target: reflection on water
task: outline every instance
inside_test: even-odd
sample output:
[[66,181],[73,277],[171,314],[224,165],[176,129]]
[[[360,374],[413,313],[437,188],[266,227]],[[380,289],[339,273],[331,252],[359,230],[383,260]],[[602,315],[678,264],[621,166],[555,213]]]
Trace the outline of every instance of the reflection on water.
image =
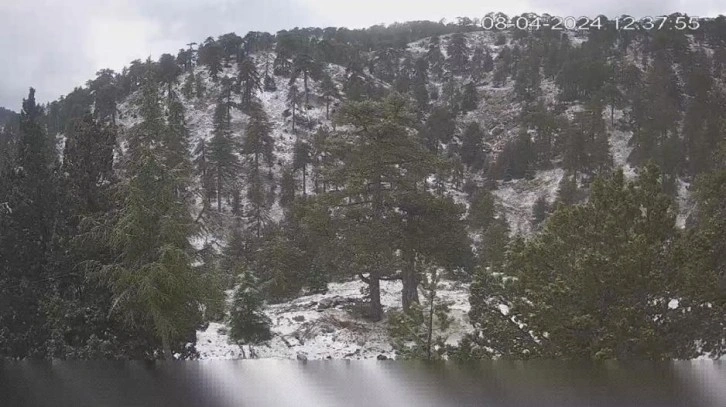
[[229,361],[174,362],[150,364],[130,362],[0,362],[0,405],[9,406],[349,406],[516,406],[571,407],[592,406],[614,407],[625,406],[656,407],[695,406],[726,407],[726,363],[709,361],[635,364],[609,363],[581,365],[558,362],[516,362],[498,361],[467,364],[388,361],[311,361],[243,360]]

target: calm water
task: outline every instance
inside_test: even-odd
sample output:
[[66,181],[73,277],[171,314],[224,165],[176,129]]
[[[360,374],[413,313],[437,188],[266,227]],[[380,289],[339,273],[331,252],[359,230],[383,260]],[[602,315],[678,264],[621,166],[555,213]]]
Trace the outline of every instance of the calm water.
[[707,361],[693,362],[579,365],[551,362],[488,362],[472,364],[402,362],[398,361],[310,361],[242,360],[156,363],[68,362],[41,363],[25,362],[0,362],[0,406],[354,406],[503,406],[581,407],[586,406],[618,407],[726,406],[726,363]]

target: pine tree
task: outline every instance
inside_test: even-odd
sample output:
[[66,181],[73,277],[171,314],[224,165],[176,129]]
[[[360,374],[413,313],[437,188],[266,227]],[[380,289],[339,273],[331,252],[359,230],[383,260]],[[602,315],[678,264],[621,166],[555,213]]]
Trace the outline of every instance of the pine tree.
[[397,193],[410,190],[432,172],[430,161],[424,147],[411,133],[412,118],[407,107],[407,100],[394,93],[382,102],[361,102],[348,104],[341,113],[341,123],[351,126],[352,132],[343,134],[338,155],[342,161],[333,163],[335,167],[332,176],[344,190],[330,192],[329,196],[336,199],[342,210],[340,221],[344,224],[342,233],[345,250],[350,251],[352,268],[367,285],[371,304],[370,317],[375,321],[382,319],[382,308],[380,300],[380,280],[393,273],[396,253],[391,242],[395,242],[396,228],[392,221],[399,216],[392,206]]
[[120,90],[118,77],[113,70],[107,69],[97,71],[95,80],[89,81],[88,86],[93,95],[94,101],[94,117],[99,120],[105,123],[116,124],[117,106],[118,100],[120,96]]
[[240,283],[236,289],[230,313],[230,337],[238,342],[250,344],[256,344],[263,341],[269,340],[272,336],[270,329],[271,322],[262,309],[264,304],[263,296],[259,289],[259,282],[250,271],[245,271],[240,277]]
[[495,270],[504,263],[506,254],[510,245],[510,229],[505,216],[501,213],[497,213],[490,219],[489,223],[483,231],[481,236],[481,240],[477,248],[479,264],[482,266],[491,270]]
[[210,166],[209,159],[208,142],[201,138],[195,147],[193,163],[196,175],[199,177],[202,190],[203,200],[205,208],[209,206],[212,201],[216,196],[216,184],[213,170]]
[[247,159],[244,166],[247,184],[247,196],[249,208],[247,216],[252,233],[256,239],[261,238],[263,229],[268,220],[270,185],[263,172],[262,164],[271,167],[274,161],[274,141],[270,134],[271,130],[269,120],[262,106],[256,104],[251,113],[245,134],[245,138],[242,148],[242,155]]
[[118,312],[131,327],[142,329],[154,335],[159,340],[165,359],[172,359],[174,350],[180,349],[201,321],[200,306],[209,294],[204,279],[192,266],[192,250],[189,240],[195,233],[195,226],[189,212],[189,204],[179,193],[187,188],[188,178],[166,165],[174,160],[168,155],[164,138],[167,131],[158,97],[158,86],[151,75],[145,81],[141,111],[143,120],[130,135],[128,159],[126,169],[129,179],[123,187],[124,193],[117,219],[110,233],[110,245],[116,253],[115,262],[104,266],[101,273],[102,279],[112,291],[115,305],[113,311]]
[[213,135],[207,146],[207,170],[214,181],[214,190],[216,194],[217,208],[218,213],[222,211],[222,197],[226,195],[230,190],[231,182],[236,176],[239,165],[239,160],[235,152],[236,141],[233,137],[230,126],[231,117],[229,115],[229,108],[225,104],[220,102],[215,109]]
[[465,113],[471,111],[476,110],[478,104],[479,98],[476,86],[473,82],[468,82],[464,87],[461,104],[461,111]]
[[290,79],[290,84],[294,84],[298,77],[301,75],[303,76],[303,87],[305,98],[305,104],[309,105],[309,91],[308,80],[310,79],[317,80],[321,74],[321,68],[313,59],[309,54],[299,54],[293,61]]
[[167,86],[167,98],[171,100],[172,94],[172,86],[177,83],[177,77],[181,74],[182,70],[177,63],[176,59],[170,54],[162,54],[159,60],[159,81]]
[[472,122],[467,125],[461,137],[462,142],[460,155],[463,163],[473,170],[480,170],[486,166],[486,156],[483,143],[484,133],[478,123]]
[[545,196],[539,196],[535,202],[532,211],[532,227],[536,230],[543,223],[547,216],[549,211],[549,204]]
[[435,268],[430,268],[430,273],[426,273],[421,286],[422,297],[426,300],[421,304],[415,304],[410,310],[398,313],[394,313],[389,317],[388,329],[399,357],[405,359],[441,360],[446,352],[446,338],[443,334],[447,331],[451,323],[451,317],[448,316],[450,304],[439,297],[438,292],[440,281],[440,275]]
[[424,127],[421,131],[425,142],[431,152],[436,153],[440,150],[440,143],[447,144],[452,140],[456,129],[454,119],[455,117],[450,110],[445,107],[435,107],[432,111],[427,120]]
[[465,36],[461,33],[454,33],[450,39],[447,48],[448,59],[447,61],[451,67],[452,72],[458,73],[464,70],[469,60],[470,51],[467,45]]
[[697,205],[697,213],[694,227],[686,231],[676,245],[675,267],[679,270],[679,278],[677,282],[680,309],[688,310],[690,314],[688,320],[693,331],[697,333],[701,352],[717,359],[726,353],[726,347],[723,341],[723,333],[726,305],[726,260],[724,256],[726,252],[726,210],[724,206],[726,195],[726,172],[721,158],[720,168],[714,172],[700,176],[696,183],[695,194]]
[[603,107],[599,101],[593,101],[586,105],[584,111],[576,113],[573,121],[566,133],[563,162],[564,168],[575,173],[580,172],[591,174],[604,174],[611,168],[612,164],[606,127],[602,114]]
[[208,37],[205,41],[199,48],[198,54],[199,56],[199,63],[206,66],[210,76],[214,82],[217,82],[219,78],[219,73],[221,73],[223,68],[222,61],[224,51],[220,44],[211,37]]
[[678,86],[679,82],[673,71],[668,58],[659,54],[648,71],[645,80],[645,85],[641,94],[637,95],[639,101],[633,105],[632,112],[635,127],[632,142],[634,146],[632,156],[637,164],[645,163],[650,159],[655,160],[662,168],[666,168],[666,162],[664,161],[663,148],[670,136],[676,133],[680,115],[681,98]]
[[241,89],[241,106],[246,109],[249,108],[257,92],[262,90],[262,86],[260,76],[252,59],[246,56],[238,65],[238,71],[237,82]]
[[402,286],[402,307],[405,313],[418,301],[418,287],[425,271],[424,264],[443,268],[450,272],[460,269],[469,269],[473,262],[473,255],[470,250],[471,244],[468,237],[463,219],[464,207],[456,204],[451,198],[438,196],[430,192],[415,192],[401,193],[398,197],[398,206],[401,220],[399,245],[403,262],[401,274]]
[[291,85],[288,91],[287,97],[287,101],[292,111],[292,130],[295,134],[295,128],[298,109],[300,102],[300,96],[299,91],[296,85]]
[[425,56],[425,59],[429,68],[431,72],[435,77],[440,78],[443,74],[443,67],[445,59],[441,51],[440,37],[436,36],[430,37],[429,47]]
[[536,100],[541,94],[541,87],[540,62],[538,57],[533,50],[530,49],[523,60],[514,76],[514,91],[518,100],[527,102]]
[[32,87],[23,102],[20,114],[17,153],[12,166],[3,200],[5,213],[0,218],[0,290],[2,300],[0,311],[0,323],[3,333],[0,337],[0,355],[12,358],[43,357],[46,352],[42,344],[49,338],[41,303],[52,288],[53,271],[49,269],[49,251],[54,238],[54,225],[56,217],[56,202],[55,147],[46,133],[42,124],[44,111],[35,101],[35,91]]
[[426,86],[428,82],[428,74],[429,64],[425,58],[418,58],[415,63],[415,71],[413,79],[412,88],[413,96],[417,103],[417,110],[423,114],[429,110],[429,106],[430,96]]
[[336,98],[341,98],[337,88],[330,75],[326,74],[322,76],[320,87],[321,86],[322,95],[325,101],[326,107],[326,119],[330,119],[330,104],[332,100]]
[[186,99],[190,99],[194,97],[196,93],[196,78],[193,70],[191,70],[185,79],[181,89],[182,94]]
[[518,358],[545,357],[576,359],[688,358],[694,355],[697,334],[684,324],[682,312],[667,306],[677,282],[667,266],[672,260],[672,241],[676,237],[675,220],[670,198],[663,194],[657,169],[649,166],[636,182],[626,182],[621,171],[606,179],[598,179],[593,185],[590,201],[583,205],[557,208],[540,233],[530,240],[516,240],[504,265],[492,269],[479,271],[471,288],[471,318],[477,331],[470,338],[477,354]]

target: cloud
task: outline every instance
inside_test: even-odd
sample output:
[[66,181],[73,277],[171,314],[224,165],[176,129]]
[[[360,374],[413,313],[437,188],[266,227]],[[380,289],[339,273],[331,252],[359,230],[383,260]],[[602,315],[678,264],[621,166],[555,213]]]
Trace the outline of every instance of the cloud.
[[85,78],[85,69],[91,62],[83,46],[88,31],[73,20],[84,16],[73,15],[69,9],[65,8],[58,2],[41,2],[31,7],[26,3],[18,6],[0,5],[0,54],[4,56],[0,68],[0,105],[18,110],[22,97],[26,96],[29,85],[37,87],[39,98],[53,98],[66,91],[75,83],[81,83]]

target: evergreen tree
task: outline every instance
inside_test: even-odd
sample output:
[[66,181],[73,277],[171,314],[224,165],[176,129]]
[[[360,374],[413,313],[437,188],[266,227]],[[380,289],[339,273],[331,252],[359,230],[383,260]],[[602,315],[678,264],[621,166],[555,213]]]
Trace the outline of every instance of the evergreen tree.
[[498,213],[491,218],[488,225],[483,231],[480,242],[477,249],[479,264],[484,267],[490,270],[495,270],[503,264],[510,244],[510,229],[504,214]]
[[272,166],[274,159],[274,141],[270,134],[271,129],[268,117],[261,105],[255,105],[251,113],[242,147],[242,155],[247,158],[244,166],[247,184],[247,196],[249,209],[247,215],[250,229],[257,240],[261,237],[264,226],[268,221],[269,199],[271,186],[263,171],[262,165]]
[[514,78],[514,91],[518,100],[527,102],[535,100],[541,93],[541,87],[540,62],[538,57],[533,50],[529,50],[525,58],[519,66]]
[[302,171],[302,193],[305,198],[307,195],[307,166],[312,163],[311,148],[309,144],[303,141],[299,141],[295,143],[293,150],[293,171]]
[[590,200],[586,205],[559,208],[545,225],[543,231],[532,240],[515,242],[504,265],[489,271],[479,270],[471,289],[471,317],[477,333],[469,338],[475,345],[473,353],[482,356],[496,355],[515,358],[548,357],[581,359],[684,358],[692,357],[696,343],[694,333],[689,333],[681,312],[667,305],[675,288],[673,275],[666,266],[671,258],[672,241],[676,237],[675,216],[668,197],[663,194],[657,170],[651,166],[642,174],[639,180],[631,183],[625,181],[621,171],[608,180],[600,179],[594,183]]
[[196,78],[193,70],[191,70],[185,79],[181,89],[182,94],[186,99],[190,99],[194,97],[196,93]]
[[451,67],[452,72],[456,72],[458,73],[464,70],[469,60],[470,51],[466,42],[466,39],[463,33],[454,33],[450,39],[447,48],[448,59],[447,61]]
[[263,311],[264,300],[262,294],[259,289],[259,283],[252,273],[247,271],[241,274],[239,286],[236,288],[230,314],[230,337],[235,340],[242,343],[254,344],[271,339],[272,335],[270,329],[271,321]]
[[435,107],[432,111],[427,120],[424,127],[421,132],[426,144],[430,151],[435,153],[439,151],[441,143],[446,144],[452,140],[456,129],[454,119],[455,117],[450,110],[444,107]]
[[539,196],[535,202],[532,211],[532,227],[536,230],[543,223],[547,216],[549,211],[549,204],[545,196]]
[[170,54],[162,54],[159,60],[159,81],[167,86],[167,98],[171,100],[172,94],[172,86],[177,83],[177,77],[181,74],[182,70],[177,63],[176,59]]
[[478,123],[473,122],[468,124],[461,137],[462,142],[461,149],[461,159],[463,163],[473,170],[481,170],[486,164],[486,156],[483,143],[484,133]]
[[534,170],[534,165],[536,162],[536,153],[531,136],[528,132],[522,131],[517,138],[507,143],[498,157],[492,168],[492,173],[496,178],[506,180],[523,178],[533,176]]
[[[430,38],[429,47],[425,56],[425,59],[430,70],[435,77],[440,78],[443,74],[443,69],[445,58],[441,50],[440,38],[438,36],[434,36]],[[460,51],[463,51],[463,48],[460,48]]]
[[249,108],[257,92],[262,90],[262,86],[260,76],[252,59],[246,56],[238,65],[238,73],[237,82],[241,89],[241,106],[246,109]]
[[300,96],[299,91],[296,85],[291,85],[288,91],[287,97],[287,101],[291,109],[292,113],[292,130],[295,134],[295,128],[298,109],[300,102]]
[[429,109],[430,96],[426,86],[428,81],[428,74],[429,64],[427,60],[423,58],[418,58],[415,63],[415,71],[413,79],[412,88],[413,96],[417,103],[418,110],[422,113],[427,112]]
[[389,317],[388,326],[397,353],[400,358],[410,359],[441,360],[446,350],[446,338],[443,334],[447,331],[451,323],[451,317],[448,316],[450,304],[439,297],[438,292],[440,281],[440,274],[432,267],[430,273],[426,273],[421,286],[421,293],[425,300],[422,304],[415,304],[410,310],[398,313],[394,313]]
[[326,109],[326,119],[330,119],[330,104],[332,100],[340,97],[337,87],[330,76],[331,75],[326,74],[322,76],[320,87],[321,86],[322,95],[325,101]]
[[195,172],[199,177],[202,190],[203,200],[205,208],[209,206],[211,202],[216,196],[216,184],[213,170],[210,166],[208,146],[208,142],[201,138],[195,147],[193,163]]
[[199,63],[207,67],[209,74],[213,81],[217,82],[219,73],[221,73],[223,68],[222,62],[224,51],[220,44],[211,37],[208,37],[205,41],[199,48],[198,54],[199,56]]
[[565,134],[565,141],[563,163],[565,169],[575,172],[584,172],[590,174],[603,174],[611,168],[612,160],[609,150],[609,143],[605,123],[602,116],[602,106],[599,101],[593,101],[586,106],[584,111],[576,113],[572,124]]
[[416,192],[401,193],[398,198],[398,206],[402,223],[399,230],[402,266],[401,276],[402,284],[402,305],[404,312],[408,312],[413,304],[418,302],[418,287],[425,272],[424,264],[440,267],[452,272],[458,269],[469,269],[473,262],[473,255],[463,219],[464,207],[454,203],[451,198],[436,196],[432,192]]
[[88,86],[93,95],[94,101],[94,114],[95,118],[105,123],[116,124],[117,105],[121,90],[120,90],[117,77],[113,70],[107,69],[96,72],[97,78],[89,82]]
[[476,86],[473,82],[469,82],[464,86],[464,90],[462,96],[461,111],[465,113],[476,109],[478,104],[479,98]]
[[49,268],[49,251],[54,238],[54,225],[56,217],[56,202],[55,146],[45,132],[42,124],[44,111],[35,101],[35,90],[31,87],[27,99],[23,100],[20,116],[17,153],[7,180],[3,203],[4,212],[0,219],[0,294],[2,301],[0,308],[0,355],[11,358],[44,357],[46,352],[43,345],[49,335],[42,306],[43,301],[52,289],[53,272]]
[[143,120],[130,135],[128,160],[125,167],[130,180],[123,187],[124,193],[117,219],[109,235],[111,247],[117,254],[114,263],[103,266],[101,276],[113,293],[114,312],[118,312],[131,327],[153,333],[160,343],[164,358],[173,359],[173,351],[180,351],[201,321],[200,306],[209,295],[203,277],[192,266],[192,250],[189,240],[195,233],[195,225],[189,213],[189,202],[178,195],[190,180],[166,165],[171,162],[163,134],[168,131],[163,119],[156,83],[150,75],[145,82],[141,110]]
[[380,300],[380,280],[393,273],[396,253],[393,244],[397,231],[392,221],[398,217],[393,205],[397,193],[411,190],[427,176],[432,170],[422,145],[411,133],[412,118],[406,106],[406,100],[399,95],[394,94],[381,102],[369,102],[352,103],[346,106],[341,113],[341,123],[351,126],[351,132],[341,135],[346,142],[340,146],[339,156],[341,161],[334,163],[336,167],[332,175],[344,189],[338,192],[329,192],[330,198],[334,197],[342,209],[343,237],[344,245],[351,255],[351,267],[368,286],[368,294],[371,302],[370,317],[375,321],[382,319],[382,308]]
[[723,341],[726,311],[726,260],[724,256],[726,252],[726,212],[724,205],[726,194],[726,173],[722,164],[718,170],[700,177],[696,184],[695,194],[697,205],[697,213],[695,225],[684,234],[677,244],[674,265],[679,271],[679,278],[676,284],[679,290],[679,309],[689,313],[686,323],[698,335],[699,351],[717,359],[726,353],[726,347]]
[[236,140],[233,137],[230,126],[231,119],[228,106],[220,102],[215,109],[213,135],[207,146],[207,151],[206,164],[209,175],[214,181],[214,192],[216,193],[217,209],[218,213],[222,211],[222,197],[231,191],[231,183],[234,179],[239,168],[239,159],[235,153]]
[[308,79],[318,80],[322,72],[320,67],[309,54],[301,54],[296,56],[293,62],[290,80],[290,84],[294,84],[298,77],[301,75],[303,76],[303,88],[305,96],[305,104],[309,105],[309,92]]

